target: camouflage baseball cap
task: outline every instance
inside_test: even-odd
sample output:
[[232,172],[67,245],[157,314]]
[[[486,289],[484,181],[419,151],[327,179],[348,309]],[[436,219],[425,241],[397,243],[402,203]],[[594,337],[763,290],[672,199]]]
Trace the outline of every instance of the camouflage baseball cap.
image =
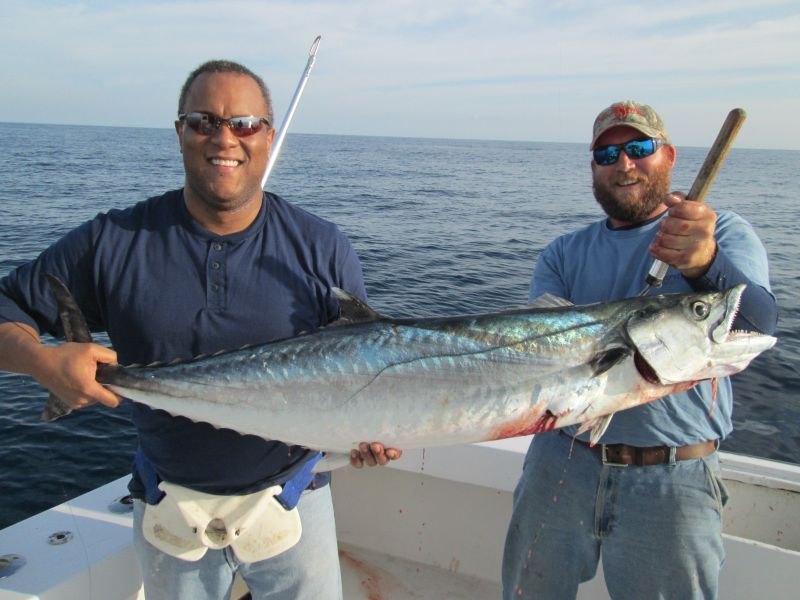
[[653,138],[661,138],[670,143],[663,121],[653,108],[645,104],[630,100],[616,102],[601,112],[594,121],[593,136],[590,149],[593,149],[599,137],[608,130],[617,126],[627,126],[635,129]]

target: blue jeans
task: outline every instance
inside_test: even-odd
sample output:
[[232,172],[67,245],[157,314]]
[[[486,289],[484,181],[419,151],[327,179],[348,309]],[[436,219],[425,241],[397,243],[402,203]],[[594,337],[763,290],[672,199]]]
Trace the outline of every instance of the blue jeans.
[[728,495],[721,481],[718,455],[714,453],[704,458],[643,467],[604,466],[597,453],[576,443],[563,433],[551,432],[535,436],[526,457],[522,476],[515,491],[513,513],[506,541],[503,563],[503,596],[504,600],[537,599],[550,600],[575,599],[579,584],[595,576],[601,552],[606,583],[610,595],[614,600],[695,599],[713,599],[717,597],[718,576],[724,558],[721,514]]
[[221,600],[229,598],[235,573],[239,572],[248,586],[254,600],[342,600],[341,578],[330,485],[302,493],[298,506],[302,525],[302,535],[297,545],[270,559],[253,563],[240,563],[230,548],[209,551],[197,562],[184,561],[161,552],[148,543],[142,535],[141,527],[145,503],[137,500],[134,504],[134,546],[141,567],[147,600]]

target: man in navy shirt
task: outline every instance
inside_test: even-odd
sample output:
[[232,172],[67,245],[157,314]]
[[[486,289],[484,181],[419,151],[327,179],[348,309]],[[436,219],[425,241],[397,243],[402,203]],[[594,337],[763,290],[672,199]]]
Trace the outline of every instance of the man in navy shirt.
[[[722,544],[722,511],[727,497],[720,475],[717,445],[732,429],[732,394],[729,378],[720,380],[715,400],[712,382],[705,381],[690,390],[615,414],[596,447],[588,447],[588,433],[573,440],[577,427],[536,435],[526,458],[523,473],[514,495],[514,510],[507,537],[503,566],[503,598],[574,599],[580,582],[593,578],[601,555],[609,595],[616,600],[653,598],[716,599],[718,576],[724,556]],[[553,240],[540,255],[531,281],[530,299],[549,292],[579,305],[637,296],[654,257],[671,266],[661,291],[670,293],[727,289],[741,283],[747,284],[734,328],[774,333],[777,315],[776,301],[770,291],[766,251],[750,225],[738,215],[686,200],[684,193],[670,193],[670,175],[678,156],[659,115],[649,105],[627,100],[613,104],[598,115],[593,127],[591,167],[595,197],[607,217]]]
[[[348,239],[333,225],[260,188],[274,135],[272,107],[268,90],[261,79],[240,64],[210,60],[190,74],[181,91],[176,129],[185,167],[185,188],[149,199],[128,209],[108,211],[75,229],[28,264],[19,267],[0,282],[0,369],[29,374],[70,406],[78,408],[98,402],[116,407],[121,399],[95,381],[96,363],[144,364],[181,359],[292,336],[325,325],[336,318],[339,310],[330,288],[338,287],[366,299],[360,263]],[[235,570],[241,573],[256,598],[341,598],[341,583],[328,476],[310,474],[308,465],[315,452],[199,423],[134,403],[132,415],[140,443],[130,489],[135,501],[135,545],[142,567],[147,598],[224,598],[229,594]],[[146,512],[163,503],[158,482],[167,482],[193,493],[250,498],[273,486],[306,488],[297,505],[303,532],[295,546],[267,559],[247,562],[237,559],[236,547],[198,551],[193,561],[177,558],[151,544],[141,531]],[[44,273],[54,274],[69,286],[92,331],[107,331],[115,350],[92,344],[41,345],[39,332],[64,335]],[[373,442],[350,455],[353,466],[384,464],[401,453]]]

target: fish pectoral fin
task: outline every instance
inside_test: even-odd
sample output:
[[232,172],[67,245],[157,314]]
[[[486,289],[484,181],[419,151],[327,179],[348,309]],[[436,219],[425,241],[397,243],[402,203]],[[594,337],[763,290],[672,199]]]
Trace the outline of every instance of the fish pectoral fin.
[[350,465],[350,457],[349,453],[324,452],[321,459],[316,463],[313,469],[314,473],[330,471],[346,466]]
[[615,413],[611,413],[597,419],[592,429],[590,436],[590,446],[597,444],[608,428]]
[[589,363],[592,369],[593,376],[601,375],[623,360],[631,355],[631,350],[624,346],[618,346],[603,351],[597,354]]
[[613,413],[590,420],[582,425],[575,435],[579,435],[587,431],[591,431],[589,444],[593,447],[597,444],[606,431],[613,417],[614,413]]
[[382,320],[382,316],[357,297],[337,287],[333,287],[332,291],[340,306],[340,313],[339,317],[327,326],[338,326],[372,322]]

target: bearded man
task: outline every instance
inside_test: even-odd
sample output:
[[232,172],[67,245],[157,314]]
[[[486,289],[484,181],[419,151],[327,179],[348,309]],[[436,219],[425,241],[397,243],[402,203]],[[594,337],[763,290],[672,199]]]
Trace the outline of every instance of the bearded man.
[[[732,430],[732,391],[727,377],[716,384],[704,381],[690,390],[615,414],[596,447],[588,446],[588,433],[576,437],[577,426],[535,436],[525,460],[523,473],[514,495],[514,510],[507,537],[503,565],[504,599],[575,599],[579,584],[594,577],[600,557],[609,594],[616,600],[717,598],[719,572],[723,561],[722,512],[728,496],[721,480],[717,446]],[[671,265],[661,290],[665,293],[724,290],[741,283],[747,284],[734,328],[773,334],[777,318],[776,300],[770,291],[766,251],[750,225],[737,214],[687,200],[684,193],[668,191],[677,155],[659,115],[649,106],[632,100],[612,104],[595,118],[590,148],[594,195],[607,217],[553,241],[541,253],[532,276],[530,300],[548,292],[580,305],[637,296],[654,258]]]

